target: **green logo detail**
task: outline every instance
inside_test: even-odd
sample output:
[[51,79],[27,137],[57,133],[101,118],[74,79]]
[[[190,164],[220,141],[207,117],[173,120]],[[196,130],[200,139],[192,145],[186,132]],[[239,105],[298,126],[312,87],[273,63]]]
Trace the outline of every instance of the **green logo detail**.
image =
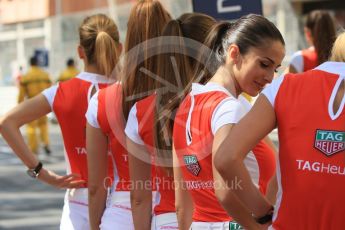
[[198,175],[201,170],[201,168],[198,161],[196,156],[194,155],[184,155],[184,162],[188,171],[192,173],[193,175],[198,176]]
[[345,132],[334,131],[324,130],[316,130],[315,140],[314,147],[323,153],[328,156],[330,156],[334,154],[345,150]]
[[233,221],[232,220],[229,224],[229,230],[236,230],[243,229],[242,226],[241,226],[237,223]]

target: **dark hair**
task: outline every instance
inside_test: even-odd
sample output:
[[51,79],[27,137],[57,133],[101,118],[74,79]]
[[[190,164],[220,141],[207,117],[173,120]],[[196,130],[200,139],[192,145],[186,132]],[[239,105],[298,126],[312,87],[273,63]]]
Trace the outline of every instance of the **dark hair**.
[[118,29],[116,25],[112,19],[103,14],[99,14],[87,17],[86,17],[79,28],[79,32],[80,44],[84,50],[89,64],[95,64],[100,73],[107,76],[110,76],[116,65],[118,61],[120,55],[117,50],[116,45],[119,41],[119,34]]
[[33,56],[31,57],[30,58],[30,65],[33,66],[37,66],[38,65],[38,61],[37,57]]
[[327,11],[321,10],[316,10],[311,12],[307,16],[305,26],[311,31],[311,35],[313,40],[313,44],[315,48],[317,54],[318,60],[318,65],[328,60],[330,55],[333,44],[336,38],[336,33],[335,24],[331,16]]
[[[185,93],[184,88],[192,81],[193,71],[198,62],[197,57],[200,50],[211,27],[216,23],[215,19],[207,15],[198,13],[188,13],[181,15],[177,20],[172,20],[165,26],[160,45],[161,49],[158,56],[158,68],[157,75],[163,78],[165,83],[156,80],[156,96],[155,129],[155,144],[157,151],[158,159],[166,161],[161,163],[171,163],[172,137],[172,132],[174,116],[174,112],[179,105]],[[170,90],[166,88],[167,83],[177,87],[178,91]]]
[[193,76],[185,88],[184,94],[181,94],[172,100],[180,102],[184,97],[187,92],[189,92],[193,82],[204,84],[208,82],[212,78],[219,67],[225,63],[228,49],[231,44],[236,44],[239,48],[240,54],[245,55],[252,47],[259,48],[268,46],[271,41],[278,41],[285,45],[284,39],[279,31],[274,24],[262,16],[258,15],[250,14],[242,17],[233,23],[227,22],[220,22],[214,25],[210,30],[204,42],[204,46],[200,49],[198,61],[192,76]]
[[[244,16],[232,23],[228,22],[219,22],[212,28],[206,39],[205,44],[206,47],[210,47],[210,49],[203,49],[200,53],[203,61],[197,66],[194,73],[193,82],[197,82],[203,84],[210,80],[210,79],[215,73],[218,68],[225,63],[227,55],[227,51],[231,44],[236,44],[239,48],[240,53],[244,55],[253,47],[259,48],[268,46],[271,41],[279,41],[285,46],[285,42],[280,32],[275,25],[263,16],[252,14],[248,15]],[[190,89],[191,83],[188,88],[188,90]],[[205,65],[201,63],[206,63]]]
[[[157,60],[155,56],[151,57],[148,57],[148,50],[144,48],[132,50],[136,46],[150,39],[155,38],[160,36],[164,27],[171,18],[168,12],[164,8],[160,2],[156,0],[141,0],[143,1],[138,1],[131,11],[127,26],[128,27],[125,45],[125,53],[127,53],[131,50],[131,55],[127,55],[125,58],[124,68],[124,72],[122,76],[123,95],[122,100],[124,118],[127,120],[130,109],[136,102],[146,97],[145,93],[154,90],[154,80],[139,70],[144,69],[153,73],[157,73]],[[143,57],[144,61],[139,63],[140,56]],[[127,99],[135,95],[135,99]]]
[[75,65],[74,59],[73,58],[69,58],[66,63],[67,66],[70,67]]

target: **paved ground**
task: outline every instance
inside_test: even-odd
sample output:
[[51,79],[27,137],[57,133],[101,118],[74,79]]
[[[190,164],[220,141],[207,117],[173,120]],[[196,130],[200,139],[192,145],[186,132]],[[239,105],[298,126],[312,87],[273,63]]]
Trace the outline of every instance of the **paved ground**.
[[[63,203],[64,191],[52,188],[40,182],[33,179],[26,175],[26,169],[23,165],[14,155],[0,137],[0,229],[21,230],[54,230],[58,229]],[[46,167],[53,170],[58,173],[65,174],[65,166],[63,158],[63,146],[61,140],[59,128],[57,125],[51,125],[50,134],[52,145],[52,155],[48,158],[44,156],[42,151],[41,158]]]

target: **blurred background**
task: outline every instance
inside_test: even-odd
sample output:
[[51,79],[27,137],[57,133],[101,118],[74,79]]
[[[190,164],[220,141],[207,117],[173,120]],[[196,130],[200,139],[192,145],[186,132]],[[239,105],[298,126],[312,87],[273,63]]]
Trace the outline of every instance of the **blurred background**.
[[[121,40],[124,41],[128,16],[133,0],[18,0],[0,0],[0,85],[14,85],[13,79],[21,67],[23,72],[27,70],[29,57],[35,54],[40,56],[44,66],[51,75],[53,80],[57,78],[59,73],[65,66],[65,60],[70,57],[77,59],[76,46],[78,42],[77,28],[85,16],[100,12],[110,15],[116,22],[119,27]],[[294,51],[307,47],[303,33],[303,15],[314,9],[330,9],[343,26],[345,21],[345,2],[341,0],[264,0],[260,1],[254,0],[250,1],[246,0],[247,4],[255,4],[252,2],[261,2],[263,15],[275,23],[284,36],[287,46],[287,61]],[[183,13],[193,11],[193,1],[196,9],[201,2],[207,2],[207,0],[161,0],[165,7],[176,17]],[[221,3],[225,6],[237,1],[229,0],[208,0],[212,2]],[[77,67],[82,70],[81,62]],[[223,16],[219,13],[218,18]]]

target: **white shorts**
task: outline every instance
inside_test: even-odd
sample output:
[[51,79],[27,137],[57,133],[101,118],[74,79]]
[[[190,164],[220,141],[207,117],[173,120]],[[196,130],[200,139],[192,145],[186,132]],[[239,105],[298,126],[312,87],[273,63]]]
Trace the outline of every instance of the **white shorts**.
[[107,206],[103,214],[100,227],[101,230],[112,230],[117,229],[130,230],[134,230],[130,200],[130,191],[118,192],[111,192],[110,198],[108,199]]
[[240,225],[235,222],[231,221],[232,222],[192,222],[190,229],[191,230],[232,230],[243,229]]
[[178,224],[177,217],[175,212],[170,212],[172,213],[167,213],[158,215],[154,215],[152,218],[151,226],[151,230],[162,230],[167,229],[165,230],[171,229],[169,230],[178,229]]
[[64,201],[64,205],[61,219],[60,224],[60,230],[90,230],[89,224],[88,203],[88,191],[85,187],[80,189],[67,189]]

